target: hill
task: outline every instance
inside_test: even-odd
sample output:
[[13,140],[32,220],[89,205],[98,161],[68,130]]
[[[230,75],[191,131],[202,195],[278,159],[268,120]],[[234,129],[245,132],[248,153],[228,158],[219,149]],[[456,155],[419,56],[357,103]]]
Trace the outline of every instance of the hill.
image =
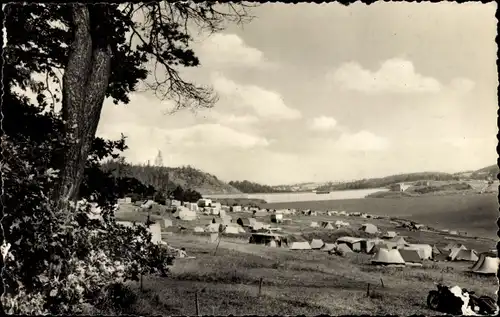
[[379,188],[388,187],[397,183],[403,183],[423,181],[455,181],[478,180],[483,180],[496,179],[497,175],[500,171],[497,165],[493,165],[479,169],[475,171],[462,172],[453,174],[440,172],[432,172],[410,173],[394,175],[381,178],[375,178],[365,179],[342,183],[330,183],[317,187],[316,190],[347,190],[358,189]]
[[237,189],[243,193],[275,193],[282,192],[284,191],[271,186],[265,185],[263,185],[245,180],[243,181],[230,181],[228,184]]
[[351,182],[336,184],[328,184],[318,187],[317,190],[349,190],[358,189],[381,188],[389,186],[396,183],[407,182],[414,182],[423,180],[446,181],[456,180],[456,181],[460,180],[460,177],[451,174],[438,172],[423,172],[421,173],[417,173],[401,174],[378,178],[364,179]]
[[116,176],[127,176],[136,178],[145,184],[155,186],[155,188],[165,188],[163,187],[173,188],[179,185],[185,189],[191,189],[196,191],[203,195],[210,194],[237,194],[242,192],[232,186],[220,180],[215,176],[189,166],[177,167],[164,167],[148,165],[130,164],[123,162],[109,161],[102,164],[103,169],[111,172]]

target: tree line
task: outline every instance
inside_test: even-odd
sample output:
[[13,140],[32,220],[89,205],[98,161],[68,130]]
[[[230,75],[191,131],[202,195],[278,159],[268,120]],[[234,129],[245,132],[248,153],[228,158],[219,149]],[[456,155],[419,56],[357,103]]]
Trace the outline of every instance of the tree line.
[[[133,201],[149,199],[165,205],[167,199],[173,199],[185,202],[197,202],[202,196],[199,192],[190,188],[184,188],[180,185],[173,182],[168,175],[172,172],[168,167],[144,164],[130,164],[121,159],[116,160],[112,159],[102,163],[100,168],[104,171],[111,174],[116,181],[123,196],[131,197]],[[162,156],[160,151],[154,164],[163,164],[158,158]]]
[[228,184],[234,187],[240,191],[244,193],[274,193],[285,192],[283,191],[275,188],[271,186],[258,184],[259,183],[252,182],[245,180],[241,181],[230,181]]
[[395,175],[379,178],[363,179],[355,181],[337,184],[327,184],[319,187],[316,189],[321,191],[326,190],[351,190],[362,189],[381,188],[386,187],[392,185],[396,183],[407,182],[411,182],[423,180],[446,181],[457,180],[461,179],[458,176],[446,173],[439,173],[426,172],[422,173],[403,174]]

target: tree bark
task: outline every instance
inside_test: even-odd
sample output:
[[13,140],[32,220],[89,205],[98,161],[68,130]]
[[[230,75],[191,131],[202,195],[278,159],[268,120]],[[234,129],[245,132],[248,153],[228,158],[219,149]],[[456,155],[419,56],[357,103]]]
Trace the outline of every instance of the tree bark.
[[68,143],[63,156],[59,183],[54,196],[55,201],[61,204],[77,200],[80,185],[82,181],[85,165],[97,128],[111,72],[110,66],[111,62],[111,51],[109,45],[101,47],[95,45],[97,35],[91,33],[90,21],[91,17],[87,5],[76,3],[72,5],[72,12],[74,35],[70,50],[68,61],[63,78],[62,116],[64,121],[65,135]]

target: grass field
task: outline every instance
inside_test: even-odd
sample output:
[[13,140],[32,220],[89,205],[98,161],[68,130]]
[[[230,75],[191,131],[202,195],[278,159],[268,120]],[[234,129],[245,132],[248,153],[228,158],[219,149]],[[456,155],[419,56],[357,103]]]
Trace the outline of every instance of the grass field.
[[290,208],[320,210],[345,210],[349,212],[360,212],[404,218],[420,222],[439,229],[462,230],[467,231],[469,235],[474,235],[496,239],[498,228],[496,222],[499,215],[498,199],[496,194],[470,194],[468,195],[433,196],[394,198],[372,198],[345,200],[337,200],[270,204],[263,205],[264,208]]
[[[205,315],[244,315],[248,314],[267,315],[371,314],[384,315],[388,314],[407,315],[417,314],[434,315],[439,313],[426,309],[426,294],[435,287],[434,283],[441,281],[451,285],[458,285],[495,298],[498,286],[496,277],[476,276],[466,272],[473,262],[424,262],[424,267],[382,268],[370,265],[371,255],[357,253],[341,257],[315,250],[294,251],[283,248],[272,248],[248,243],[249,234],[223,236],[215,255],[216,243],[209,242],[209,233],[194,234],[191,228],[208,224],[214,216],[201,215],[199,220],[190,222],[173,219],[174,225],[185,230],[171,230],[163,235],[163,240],[177,248],[184,247],[189,255],[195,259],[176,259],[170,278],[145,277],[143,281],[144,291],[135,305],[133,312],[138,314],[195,315],[195,291],[199,291],[199,313]],[[285,233],[304,236],[308,239],[321,238],[326,242],[334,242],[337,237],[344,235],[359,235],[358,227],[365,222],[371,222],[383,230],[388,229],[394,230],[394,225],[384,219],[366,219],[355,217],[331,216],[301,216],[292,216],[292,224],[279,225]],[[442,246],[455,240],[480,252],[495,248],[495,240],[448,236],[441,233],[410,231],[395,229],[410,242],[430,243]],[[361,203],[335,201],[335,206],[324,208],[352,211],[360,211],[376,214],[376,208],[382,214],[381,207],[391,205],[386,202],[378,205],[364,203],[373,208],[361,210]],[[349,222],[353,229],[333,230],[310,228],[310,221],[334,221],[339,219]],[[250,215],[241,213],[230,213],[235,222],[238,217]],[[417,208],[407,203],[406,213]],[[133,289],[138,290],[138,283],[129,283]],[[269,223],[269,217],[262,217],[259,221]],[[261,296],[258,296],[260,278],[262,282]],[[427,209],[437,205],[427,202]],[[366,295],[370,283],[370,295]],[[316,202],[320,207],[324,202]]]

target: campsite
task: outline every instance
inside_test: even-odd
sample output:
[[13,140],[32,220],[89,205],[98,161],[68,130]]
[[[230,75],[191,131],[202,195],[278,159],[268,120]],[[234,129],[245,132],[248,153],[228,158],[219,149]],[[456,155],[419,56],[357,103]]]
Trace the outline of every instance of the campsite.
[[[168,277],[144,277],[139,310],[146,314],[196,314],[196,297],[200,314],[234,315],[251,314],[263,315],[274,314],[385,314],[409,315],[414,314],[440,314],[426,307],[426,295],[438,282],[463,287],[481,294],[496,298],[497,280],[490,267],[498,264],[495,254],[484,253],[495,249],[495,240],[470,235],[456,235],[429,227],[424,223],[418,230],[406,228],[404,220],[352,210],[289,210],[243,210],[239,212],[224,211],[226,206],[211,202],[223,211],[216,215],[213,206],[208,212],[198,207],[195,219],[183,220],[167,212],[153,219],[169,218],[167,226],[163,225],[161,239],[170,246],[179,249],[183,248],[189,257],[176,259]],[[123,220],[130,211],[116,216]],[[141,213],[146,220],[146,212],[136,210],[134,214]],[[131,288],[139,288],[138,283],[130,283]],[[152,296],[157,299],[154,303],[147,299]],[[222,232],[224,228],[239,228]]]

